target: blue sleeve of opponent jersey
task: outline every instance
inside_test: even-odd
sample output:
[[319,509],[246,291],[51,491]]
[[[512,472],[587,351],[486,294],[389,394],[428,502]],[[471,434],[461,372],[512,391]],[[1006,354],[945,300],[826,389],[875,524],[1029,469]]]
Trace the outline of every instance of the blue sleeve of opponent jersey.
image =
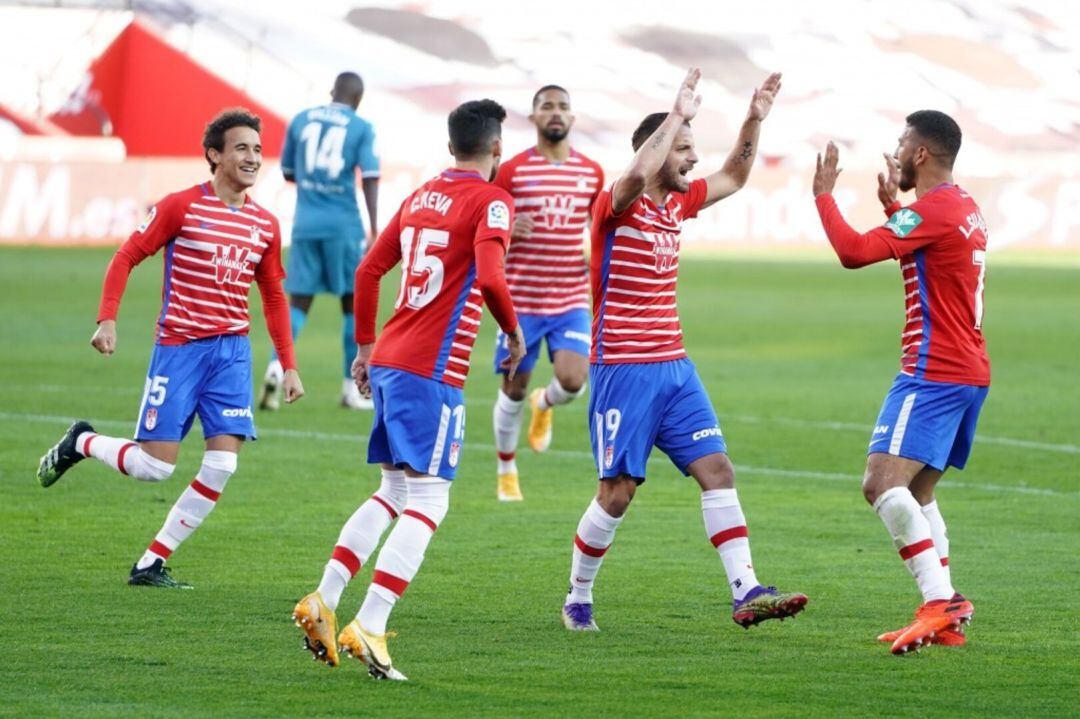
[[295,154],[298,142],[298,137],[300,130],[301,115],[297,115],[290,124],[287,130],[281,157],[281,167],[283,174],[289,177],[294,177],[296,167],[295,158]]
[[360,126],[362,130],[361,138],[357,146],[356,164],[361,169],[361,178],[377,178],[380,174],[380,164],[374,148],[375,139],[374,128],[369,122],[361,120]]

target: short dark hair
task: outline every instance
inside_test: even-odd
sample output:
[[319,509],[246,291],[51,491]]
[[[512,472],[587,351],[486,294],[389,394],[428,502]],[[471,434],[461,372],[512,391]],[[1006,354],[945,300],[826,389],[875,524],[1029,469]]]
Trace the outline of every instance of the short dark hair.
[[261,133],[261,122],[260,118],[244,108],[233,108],[222,111],[205,127],[202,143],[206,160],[210,165],[211,173],[216,172],[216,164],[209,158],[209,149],[213,148],[220,152],[224,151],[225,134],[230,129],[237,127],[249,127]]
[[929,150],[941,163],[951,169],[961,147],[962,137],[961,129],[954,119],[942,112],[934,110],[921,110],[912,113],[906,117],[906,123],[924,140],[930,145]]
[[[664,112],[648,114],[641,122],[632,135],[632,146],[635,153],[667,118],[669,113]],[[689,121],[684,121],[683,125],[690,127]]]
[[341,73],[336,77],[332,91],[332,96],[335,101],[346,102],[350,104],[354,102],[358,105],[364,94],[364,84],[361,76],[354,72],[346,71]]
[[542,94],[547,91],[552,90],[563,92],[569,99],[570,93],[563,87],[556,84],[549,84],[540,88],[534,95],[532,102],[532,106],[535,108],[538,103]]
[[464,102],[449,114],[448,121],[449,136],[453,154],[457,159],[466,160],[482,156],[490,151],[495,140],[501,136],[501,123],[506,119],[506,111],[501,105],[489,99]]

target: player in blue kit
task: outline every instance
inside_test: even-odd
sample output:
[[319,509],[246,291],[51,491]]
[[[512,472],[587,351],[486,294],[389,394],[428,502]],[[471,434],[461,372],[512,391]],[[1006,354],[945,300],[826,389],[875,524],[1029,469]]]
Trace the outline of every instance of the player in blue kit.
[[[300,113],[290,122],[282,154],[282,171],[286,180],[297,183],[297,199],[285,289],[289,294],[291,326],[294,340],[302,329],[316,293],[329,293],[339,297],[343,314],[342,334],[343,360],[341,406],[356,409],[372,409],[371,401],[361,397],[350,375],[351,364],[357,352],[353,337],[353,275],[362,255],[365,236],[357,202],[355,174],[359,168],[372,237],[378,234],[376,209],[380,162],[374,152],[374,132],[372,124],[355,114],[365,89],[361,77],[353,72],[343,72],[335,80],[330,104],[314,107]],[[267,368],[259,403],[261,409],[274,410],[279,407],[283,371],[274,354]]]

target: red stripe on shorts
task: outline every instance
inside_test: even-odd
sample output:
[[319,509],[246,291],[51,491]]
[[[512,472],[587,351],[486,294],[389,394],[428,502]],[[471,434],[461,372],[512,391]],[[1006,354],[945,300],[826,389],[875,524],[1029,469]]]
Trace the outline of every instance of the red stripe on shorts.
[[429,518],[421,513],[411,509],[406,509],[402,514],[404,516],[408,516],[418,520],[427,525],[432,532],[437,531],[437,524]]
[[351,576],[355,576],[359,571],[361,567],[361,561],[350,549],[344,546],[338,545],[334,547],[331,558],[343,564],[349,571]]
[[739,538],[744,538],[748,537],[748,528],[744,525],[724,530],[713,535],[710,540],[714,547],[719,548],[720,545],[728,541]]
[[382,571],[375,570],[372,582],[389,590],[400,597],[408,587],[409,583],[408,581]]
[[899,555],[903,560],[907,560],[935,546],[931,537],[918,542],[902,547],[899,551]]
[[593,557],[602,557],[608,550],[610,546],[599,548],[588,545],[579,536],[575,535],[575,546],[585,555]]

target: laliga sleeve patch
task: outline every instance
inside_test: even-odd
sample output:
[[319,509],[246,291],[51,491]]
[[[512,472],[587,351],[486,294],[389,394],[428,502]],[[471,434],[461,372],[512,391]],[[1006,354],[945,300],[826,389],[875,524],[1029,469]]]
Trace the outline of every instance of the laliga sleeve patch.
[[146,231],[154,220],[156,216],[157,207],[155,206],[150,209],[148,214],[141,224],[137,227],[137,232],[142,233]]
[[510,214],[507,205],[502,201],[493,201],[488,205],[487,214],[487,226],[491,229],[509,230],[509,220]]
[[885,227],[892,231],[897,237],[902,238],[906,237],[922,223],[923,219],[918,213],[913,210],[904,207],[893,214],[885,225]]

